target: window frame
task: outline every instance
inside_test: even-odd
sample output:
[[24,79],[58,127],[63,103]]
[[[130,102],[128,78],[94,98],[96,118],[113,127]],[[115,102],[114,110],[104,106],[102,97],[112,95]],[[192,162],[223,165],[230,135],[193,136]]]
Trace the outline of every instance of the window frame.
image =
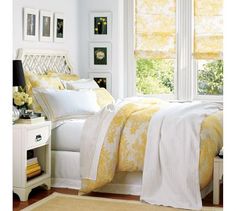
[[223,95],[202,95],[198,94],[198,64],[197,60],[194,59],[193,62],[193,75],[194,73],[193,80],[194,80],[193,87],[193,100],[207,101],[222,102],[223,100]]
[[[126,0],[125,3],[125,9],[127,12],[127,16],[125,19],[127,20],[127,24],[124,31],[126,35],[127,41],[127,46],[126,51],[127,49],[127,55],[129,58],[129,60],[127,60],[127,73],[126,77],[127,95],[129,97],[133,96],[150,97],[158,97],[165,100],[177,100],[178,93],[177,92],[177,77],[178,79],[177,70],[177,50],[176,52],[176,56],[174,68],[174,90],[173,94],[157,94],[141,95],[137,95],[136,88],[136,59],[134,55],[135,45],[135,29],[134,25],[135,21],[135,1],[137,0]],[[177,20],[176,22],[176,29],[177,27]],[[177,32],[176,34],[176,41],[177,39]],[[176,50],[177,48],[177,41],[176,43]]]
[[[146,97],[158,97],[165,100],[174,101],[193,101],[197,100],[204,101],[223,101],[223,95],[199,95],[197,91],[197,76],[198,72],[197,65],[197,61],[193,57],[194,31],[194,0],[176,0],[176,56],[174,74],[174,93],[172,94],[140,95]],[[124,20],[125,24],[124,31],[125,35],[124,37],[125,45],[125,62],[126,72],[125,76],[126,86],[126,94],[128,97],[132,96],[136,96],[136,60],[134,55],[135,43],[135,0],[127,0],[124,2],[125,16]]]
[[177,100],[177,53],[176,56],[174,67],[174,75],[173,73],[174,79],[173,77],[174,83],[174,90],[173,94],[164,94],[166,93],[160,94],[139,94],[138,96],[136,89],[136,59],[134,59],[134,64],[135,70],[134,68],[135,76],[135,95],[139,97],[156,97],[160,98],[164,100]]

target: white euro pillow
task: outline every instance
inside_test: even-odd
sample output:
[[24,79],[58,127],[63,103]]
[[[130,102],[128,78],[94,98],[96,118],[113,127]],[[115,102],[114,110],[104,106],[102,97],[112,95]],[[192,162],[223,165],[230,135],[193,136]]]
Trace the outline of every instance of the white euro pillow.
[[79,118],[83,115],[90,115],[99,112],[100,108],[97,103],[96,94],[91,90],[65,90],[43,89],[33,89],[33,94],[45,113],[49,120],[54,121],[66,119]]
[[79,79],[81,80],[71,81],[65,81],[61,80],[63,84],[66,89],[74,90],[83,89],[90,89],[99,88],[98,84],[92,79]]

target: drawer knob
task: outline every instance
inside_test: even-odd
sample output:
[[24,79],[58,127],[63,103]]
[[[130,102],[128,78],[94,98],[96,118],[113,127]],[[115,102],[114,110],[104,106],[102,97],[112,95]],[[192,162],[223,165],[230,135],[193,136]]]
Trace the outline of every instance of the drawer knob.
[[39,134],[40,135],[36,135],[35,141],[38,142],[42,140],[42,136]]

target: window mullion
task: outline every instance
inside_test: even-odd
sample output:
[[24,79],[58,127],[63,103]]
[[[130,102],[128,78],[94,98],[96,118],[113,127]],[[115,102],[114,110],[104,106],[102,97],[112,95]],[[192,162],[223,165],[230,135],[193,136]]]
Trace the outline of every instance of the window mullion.
[[192,45],[192,0],[177,0],[177,76],[177,86],[178,100],[192,100]]

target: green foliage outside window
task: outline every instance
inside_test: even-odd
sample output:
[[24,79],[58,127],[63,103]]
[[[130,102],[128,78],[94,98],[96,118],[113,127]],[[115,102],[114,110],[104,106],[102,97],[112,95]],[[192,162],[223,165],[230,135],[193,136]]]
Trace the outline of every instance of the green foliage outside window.
[[174,89],[174,60],[160,59],[138,59],[136,65],[136,89],[138,94],[168,94],[173,93]]
[[203,64],[201,66],[198,71],[198,94],[201,95],[222,95],[223,93],[223,60],[212,60],[214,61],[206,62]]
[[[161,59],[138,59],[136,63],[136,89],[138,94],[150,95],[153,94],[173,94],[174,90],[174,64],[175,60]],[[199,60],[198,63],[198,95],[223,95],[223,60],[215,60],[211,61],[203,60]]]

